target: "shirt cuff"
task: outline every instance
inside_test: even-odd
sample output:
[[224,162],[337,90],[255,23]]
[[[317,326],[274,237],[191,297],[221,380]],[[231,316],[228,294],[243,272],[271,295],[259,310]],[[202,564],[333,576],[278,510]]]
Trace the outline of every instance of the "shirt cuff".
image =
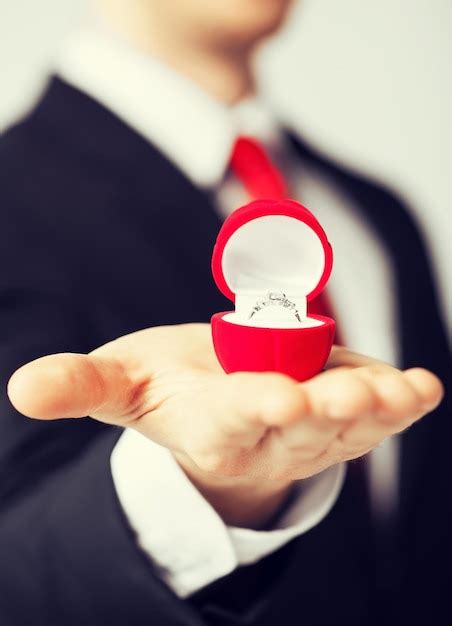
[[345,465],[337,465],[315,476],[296,483],[294,499],[272,530],[260,531],[226,526],[220,517],[194,486],[169,451],[129,428],[120,437],[111,455],[111,467],[114,484],[120,503],[141,547],[152,559],[161,577],[179,597],[186,597],[231,572],[238,566],[255,562],[280,548],[292,539],[308,531],[326,516],[336,501],[344,479]]

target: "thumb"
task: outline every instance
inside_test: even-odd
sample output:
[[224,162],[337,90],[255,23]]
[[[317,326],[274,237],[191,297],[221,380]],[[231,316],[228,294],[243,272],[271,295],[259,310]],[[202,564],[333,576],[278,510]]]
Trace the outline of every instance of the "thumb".
[[[92,416],[103,421],[119,422],[121,418],[130,413],[133,395],[133,386],[122,365],[114,359],[80,354],[65,353],[42,357],[23,366],[13,374],[8,384],[8,395],[15,408],[28,417],[48,420],[62,418]],[[103,419],[104,414],[107,418]]]

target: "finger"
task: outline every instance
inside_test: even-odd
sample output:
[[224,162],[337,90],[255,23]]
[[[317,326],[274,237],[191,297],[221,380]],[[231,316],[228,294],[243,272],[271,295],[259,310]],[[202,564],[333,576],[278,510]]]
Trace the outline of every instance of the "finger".
[[422,415],[423,411],[423,401],[415,388],[401,372],[394,368],[378,364],[354,370],[356,374],[368,383],[373,389],[377,398],[374,415],[376,419],[384,423],[393,425],[395,431],[405,427],[405,422],[409,423]]
[[248,422],[269,426],[285,425],[298,420],[308,412],[308,407],[304,393],[292,379],[281,374],[267,373],[254,374],[244,373],[236,373],[228,376],[225,382],[225,392],[238,416]]
[[419,368],[401,372],[389,366],[380,364],[355,370],[356,375],[363,377],[367,380],[369,385],[373,385],[379,405],[376,409],[374,416],[366,417],[356,420],[345,429],[340,438],[345,447],[351,450],[369,446],[373,447],[388,436],[399,432],[433,408],[440,402],[443,392],[442,386],[437,377],[425,370]]
[[118,362],[96,356],[66,353],[42,357],[22,367],[13,374],[8,385],[8,394],[12,403],[18,411],[30,417],[40,419],[53,419],[91,415],[101,419],[104,414],[109,416],[108,421],[129,415],[132,408],[134,393],[134,387]]
[[414,389],[421,400],[424,411],[428,412],[431,411],[439,405],[444,396],[444,388],[440,380],[434,374],[427,370],[422,368],[412,368],[404,372],[404,377]]
[[356,370],[345,370],[337,369],[326,372],[307,382],[300,385],[306,394],[311,411],[311,415],[332,420],[352,420],[372,412],[374,408],[376,399],[373,389],[364,379],[356,375]]

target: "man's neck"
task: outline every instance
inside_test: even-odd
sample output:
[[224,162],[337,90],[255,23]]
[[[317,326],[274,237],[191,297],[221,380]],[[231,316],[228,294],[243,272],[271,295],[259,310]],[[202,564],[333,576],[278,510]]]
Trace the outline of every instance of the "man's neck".
[[150,43],[145,51],[154,56],[191,80],[217,100],[230,105],[235,104],[241,100],[254,94],[255,87],[251,59],[243,54],[238,55],[214,54],[194,49],[180,48],[164,49]]
[[103,18],[103,22],[127,43],[137,49],[158,59],[191,80],[216,99],[227,104],[234,104],[245,98],[253,95],[255,91],[252,50],[210,50],[204,49],[200,46],[192,45],[188,42],[173,41],[158,32],[149,32],[148,28],[140,28],[134,23],[118,23],[115,19]]

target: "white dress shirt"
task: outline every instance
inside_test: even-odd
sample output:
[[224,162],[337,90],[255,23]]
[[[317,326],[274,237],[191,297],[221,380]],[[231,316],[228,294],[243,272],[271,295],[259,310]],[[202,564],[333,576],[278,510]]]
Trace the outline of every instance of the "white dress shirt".
[[[226,172],[233,144],[239,134],[252,135],[261,141],[281,159],[280,164],[296,196],[313,211],[324,226],[335,251],[335,265],[329,288],[341,333],[350,348],[396,364],[394,303],[391,297],[391,268],[381,245],[357,212],[350,198],[342,194],[332,183],[292,158],[284,136],[274,118],[258,100],[247,100],[233,107],[218,102],[189,80],[158,61],[135,50],[101,27],[81,33],[68,42],[57,65],[57,72],[64,80],[93,97],[153,144],[198,187],[215,190],[218,209],[224,216],[246,201],[243,187]],[[185,597],[242,565],[255,562],[319,523],[330,511],[340,491],[344,475],[344,465],[335,466],[316,476],[295,485],[295,498],[272,530],[260,531],[226,526],[216,512],[196,489],[168,451],[130,429],[123,433],[112,454],[111,469],[119,500],[141,547],[158,567],[161,577],[180,597]],[[369,478],[376,512],[385,516],[395,505],[397,451],[392,437],[371,455]]]

